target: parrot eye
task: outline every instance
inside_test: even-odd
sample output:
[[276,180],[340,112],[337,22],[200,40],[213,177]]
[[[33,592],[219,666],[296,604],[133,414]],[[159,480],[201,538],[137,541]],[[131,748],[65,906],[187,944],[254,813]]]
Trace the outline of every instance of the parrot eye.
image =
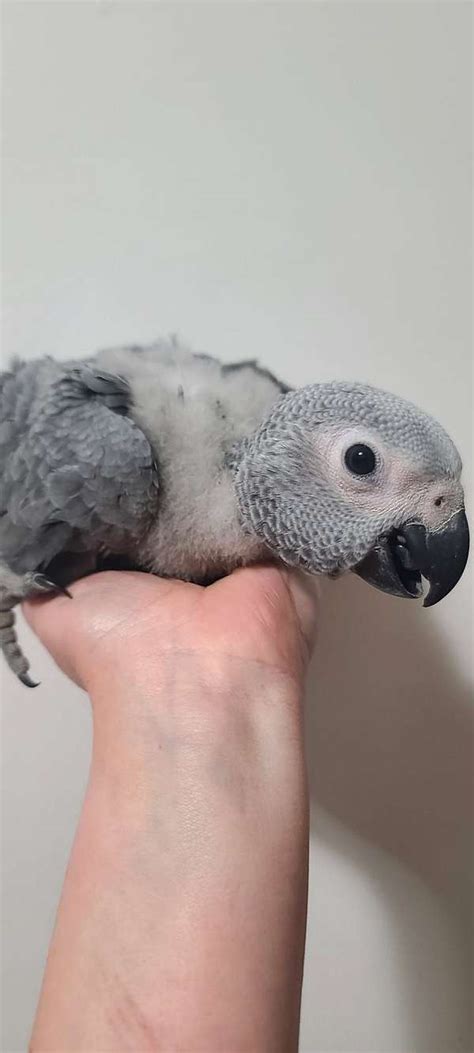
[[358,443],[349,447],[345,453],[344,459],[346,466],[351,473],[356,475],[363,476],[371,474],[374,470],[376,466],[376,458],[372,449],[364,444]]

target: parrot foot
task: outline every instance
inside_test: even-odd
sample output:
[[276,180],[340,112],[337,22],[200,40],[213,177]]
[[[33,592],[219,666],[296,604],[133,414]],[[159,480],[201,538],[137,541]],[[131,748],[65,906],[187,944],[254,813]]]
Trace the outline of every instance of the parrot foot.
[[16,604],[29,597],[41,594],[62,594],[72,598],[71,592],[65,587],[42,573],[33,572],[25,575],[14,584],[14,588],[10,591],[0,585],[0,650],[3,654],[11,670],[26,687],[33,688],[40,686],[28,675],[29,663],[18,642],[15,627],[15,617],[13,609]]
[[18,597],[6,593],[0,595],[0,650],[3,654],[9,667],[22,683],[28,687],[35,687],[39,685],[28,675],[29,663],[24,655],[18,642],[15,627],[15,615],[12,607],[18,602]]

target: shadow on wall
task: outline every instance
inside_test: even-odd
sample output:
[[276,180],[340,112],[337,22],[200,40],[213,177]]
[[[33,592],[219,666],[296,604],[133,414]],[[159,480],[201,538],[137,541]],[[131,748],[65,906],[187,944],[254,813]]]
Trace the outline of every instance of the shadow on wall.
[[[306,956],[301,1050],[312,1053],[316,1050],[340,1053],[472,1053],[471,987],[465,953],[465,937],[454,924],[444,900],[430,891],[424,882],[390,855],[353,833],[322,809],[313,809],[313,842],[317,848],[312,873],[316,891],[309,901],[309,933],[317,952]],[[327,911],[322,890],[329,887],[332,909]]]
[[[383,882],[377,893],[383,896],[392,917],[400,953],[400,972],[419,1050],[439,1048],[433,1028],[437,1021],[447,1024],[451,1049],[471,1049],[469,961],[471,948],[473,835],[472,830],[472,768],[473,746],[472,697],[470,686],[460,677],[448,646],[427,612],[406,601],[389,598],[349,576],[336,583],[324,582],[322,589],[322,617],[318,645],[308,687],[307,720],[307,750],[312,800],[363,838],[394,856],[439,896],[439,913],[450,915],[459,936],[457,963],[449,958],[448,944],[438,945],[431,925],[425,930],[410,898],[404,898],[397,883]],[[321,821],[320,809],[313,807],[313,833],[320,839],[331,841],[331,825]],[[425,954],[433,934],[432,950],[440,960],[426,971]],[[378,880],[371,870],[370,851],[358,862],[368,870],[369,880]],[[438,993],[435,1008],[429,991],[435,979]],[[450,1031],[453,1014],[458,1026]]]
[[312,798],[358,833],[399,858],[437,892],[448,899],[454,911],[465,918],[471,907],[472,879],[472,775],[473,733],[471,688],[459,676],[448,647],[429,616],[419,605],[383,595],[354,578],[348,577],[336,583],[324,582],[322,600],[323,612],[319,641],[309,685],[307,712],[307,746]]

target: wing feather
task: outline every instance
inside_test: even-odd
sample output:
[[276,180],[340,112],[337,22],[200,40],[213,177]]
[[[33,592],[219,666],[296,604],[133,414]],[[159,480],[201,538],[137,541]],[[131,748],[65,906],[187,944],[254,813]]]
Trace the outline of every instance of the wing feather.
[[155,457],[145,435],[128,414],[130,395],[125,379],[94,368],[93,362],[68,368],[45,359],[13,370],[2,378],[0,449],[2,476],[0,503],[0,556],[13,570],[31,569],[52,558],[77,533],[86,538],[92,549],[106,546],[114,550],[125,546],[127,537],[138,537],[157,510],[158,489]]

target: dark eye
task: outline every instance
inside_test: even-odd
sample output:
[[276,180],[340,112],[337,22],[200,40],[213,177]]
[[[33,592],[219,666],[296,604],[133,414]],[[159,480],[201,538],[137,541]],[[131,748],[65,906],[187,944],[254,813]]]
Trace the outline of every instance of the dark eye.
[[353,445],[347,449],[344,459],[346,466],[352,474],[363,476],[373,472],[376,466],[376,458],[372,449],[368,445],[358,443]]

